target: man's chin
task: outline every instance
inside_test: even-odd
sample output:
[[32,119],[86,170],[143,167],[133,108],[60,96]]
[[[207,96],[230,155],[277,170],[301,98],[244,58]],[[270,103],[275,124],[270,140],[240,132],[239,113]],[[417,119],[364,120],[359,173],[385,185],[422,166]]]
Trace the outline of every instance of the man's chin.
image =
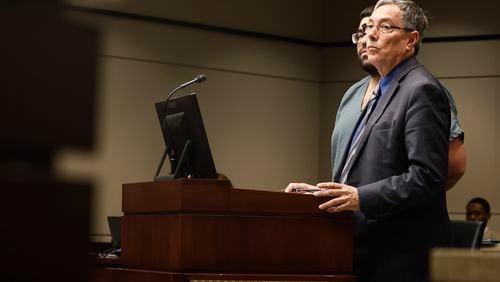
[[363,60],[361,63],[361,65],[362,69],[366,71],[370,76],[375,76],[379,74],[377,69],[372,64],[368,63],[368,61],[367,60]]
[[373,65],[369,63],[367,59],[361,59],[360,62],[361,66],[363,69],[370,68],[372,65],[373,67]]

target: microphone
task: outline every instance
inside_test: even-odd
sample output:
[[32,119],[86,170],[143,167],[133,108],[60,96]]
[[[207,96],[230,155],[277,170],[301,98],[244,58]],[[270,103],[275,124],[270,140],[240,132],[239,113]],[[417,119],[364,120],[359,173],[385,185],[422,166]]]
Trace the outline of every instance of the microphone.
[[179,90],[188,86],[195,83],[200,83],[206,80],[206,76],[203,74],[201,74],[199,75],[193,79],[180,85],[170,92],[165,101],[165,103],[167,103],[173,95],[173,94]]
[[[193,79],[180,85],[171,91],[167,97],[163,105],[162,114],[164,116],[167,108],[167,105],[169,101],[173,95],[175,93],[179,90],[188,86],[195,83],[200,83],[205,81],[206,80],[206,76],[204,74],[200,74]],[[159,164],[155,173],[155,179],[158,177],[164,163],[165,159],[167,155],[167,149],[166,147],[163,153]]]

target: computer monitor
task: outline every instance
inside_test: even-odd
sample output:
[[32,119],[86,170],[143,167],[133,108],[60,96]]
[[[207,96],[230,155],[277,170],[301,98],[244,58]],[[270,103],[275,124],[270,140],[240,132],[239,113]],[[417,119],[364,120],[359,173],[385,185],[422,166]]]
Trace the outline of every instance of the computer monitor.
[[[184,178],[189,177],[194,178],[213,179],[217,179],[217,174],[203,122],[196,94],[191,94],[171,99],[166,102],[155,103],[156,110],[159,120],[163,137],[166,147],[166,152],[169,158],[171,166],[171,175],[166,178]],[[164,160],[164,156],[155,176],[155,181],[166,177],[159,177],[159,171]]]

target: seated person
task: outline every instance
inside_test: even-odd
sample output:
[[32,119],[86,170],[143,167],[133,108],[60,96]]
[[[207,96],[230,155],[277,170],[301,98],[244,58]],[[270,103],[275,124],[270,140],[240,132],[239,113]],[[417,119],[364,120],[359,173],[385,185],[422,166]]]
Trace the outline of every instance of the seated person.
[[[468,203],[466,207],[466,220],[471,221],[484,221],[486,225],[491,216],[490,207],[489,203],[486,199],[479,197],[471,199]],[[497,236],[496,232],[492,230],[486,226],[483,237],[483,240],[497,240],[498,236]]]

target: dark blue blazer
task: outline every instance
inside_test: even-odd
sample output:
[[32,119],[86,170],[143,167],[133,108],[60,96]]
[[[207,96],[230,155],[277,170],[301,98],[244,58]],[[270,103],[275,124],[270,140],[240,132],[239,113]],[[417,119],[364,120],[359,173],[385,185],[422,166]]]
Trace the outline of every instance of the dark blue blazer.
[[[428,250],[436,246],[446,246],[449,242],[449,219],[446,206],[445,183],[447,176],[448,152],[448,140],[450,124],[450,113],[448,100],[439,82],[413,57],[404,64],[380,99],[370,118],[360,139],[360,144],[346,183],[358,188],[360,211],[355,213],[357,226],[355,242],[355,268],[359,281],[398,281],[426,281],[428,274]],[[339,180],[339,174],[334,179]]]

